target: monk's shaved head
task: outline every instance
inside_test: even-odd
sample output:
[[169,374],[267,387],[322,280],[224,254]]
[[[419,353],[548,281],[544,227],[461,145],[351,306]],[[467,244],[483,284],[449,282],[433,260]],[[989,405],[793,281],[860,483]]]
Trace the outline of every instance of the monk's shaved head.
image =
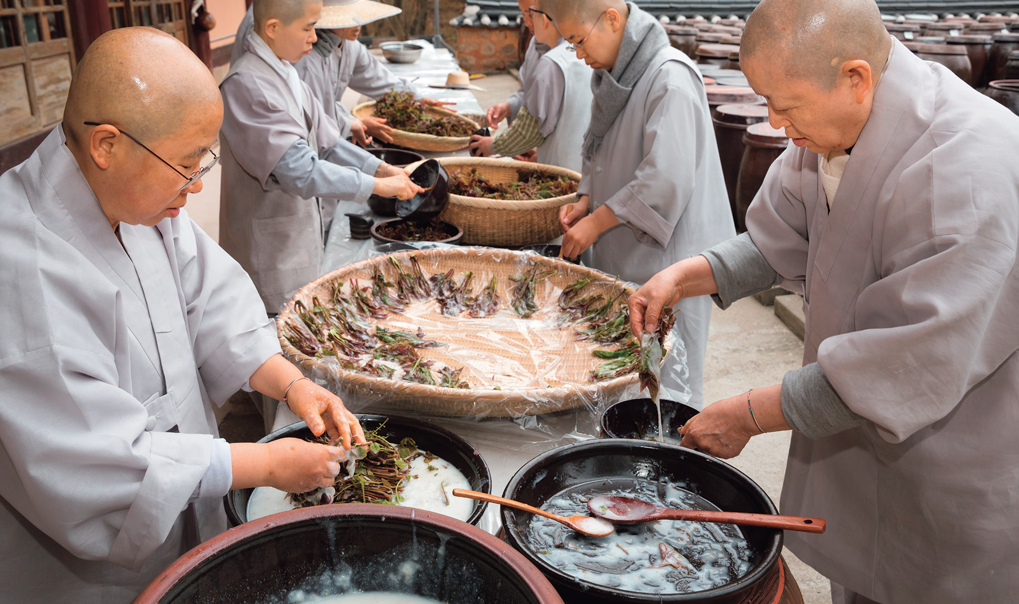
[[70,142],[80,147],[85,144],[92,127],[83,125],[87,121],[115,125],[148,144],[173,136],[198,113],[220,112],[222,102],[216,82],[209,70],[190,49],[174,37],[153,28],[135,27],[112,30],[104,34],[92,43],[77,66],[70,87],[64,113],[64,132]]
[[763,0],[749,17],[741,41],[741,61],[758,57],[773,61],[780,61],[786,74],[792,77],[809,81],[823,89],[834,87],[840,66],[847,61],[862,60],[870,64],[876,80],[881,72],[889,53],[891,40],[883,24],[878,6],[873,0]]
[[615,10],[625,17],[628,13],[625,0],[558,0],[554,4],[553,12],[550,13],[555,22],[570,22],[576,24],[592,24],[605,11],[611,8]]
[[273,18],[277,19],[284,25],[289,25],[305,14],[307,5],[321,2],[321,0],[254,0],[252,6],[254,22],[256,31],[260,31],[267,20]]

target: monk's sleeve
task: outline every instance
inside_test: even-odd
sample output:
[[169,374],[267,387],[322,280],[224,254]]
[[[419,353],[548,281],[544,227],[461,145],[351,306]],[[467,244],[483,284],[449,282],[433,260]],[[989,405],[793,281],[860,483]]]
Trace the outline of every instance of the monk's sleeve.
[[147,431],[149,417],[145,404],[161,402],[157,391],[144,404],[118,385],[133,363],[150,363],[145,357],[128,358],[130,336],[118,290],[106,286],[107,279],[89,263],[75,262],[64,242],[26,222],[3,230],[4,240],[18,253],[6,253],[0,262],[0,278],[19,287],[3,296],[0,318],[7,330],[0,346],[0,496],[37,528],[76,556],[89,560],[105,560],[135,570],[164,542],[209,467],[213,443],[212,435]]
[[542,137],[547,137],[555,131],[562,112],[565,93],[565,76],[560,66],[547,56],[538,61],[534,69],[534,78],[533,83],[524,95],[524,107],[539,123],[539,131]]
[[250,278],[240,265],[193,222],[184,216],[161,224],[160,228],[167,229],[174,240],[174,248],[196,361],[210,399],[221,405],[238,389],[250,390],[248,379],[268,358],[281,353],[274,322],[267,318],[256,289]]
[[[619,221],[630,227],[640,242],[666,247],[693,194],[696,168],[705,154],[717,154],[717,150],[709,145],[711,124],[693,81],[696,77],[684,65],[666,74],[667,65],[659,73],[644,104],[645,118],[642,153],[644,158],[628,183],[605,202]],[[642,102],[631,96],[629,103]]]
[[344,44],[351,44],[356,46],[356,57],[355,64],[348,87],[376,100],[389,91],[408,92],[418,96],[414,87],[410,82],[393,74],[379,59],[372,55],[364,45],[356,41],[344,41]]

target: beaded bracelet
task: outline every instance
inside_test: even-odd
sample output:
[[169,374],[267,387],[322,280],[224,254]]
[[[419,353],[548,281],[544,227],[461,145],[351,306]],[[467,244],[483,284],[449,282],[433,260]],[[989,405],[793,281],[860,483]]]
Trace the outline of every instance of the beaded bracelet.
[[282,400],[286,404],[289,410],[290,406],[288,400],[288,395],[289,391],[294,384],[302,380],[306,380],[310,381],[310,379],[304,376],[297,378],[290,383],[285,390],[284,395]]
[[756,418],[752,408],[750,399],[750,395],[753,389],[752,388],[747,391],[747,397],[748,407],[752,418],[755,424],[763,435],[765,432],[761,426]]

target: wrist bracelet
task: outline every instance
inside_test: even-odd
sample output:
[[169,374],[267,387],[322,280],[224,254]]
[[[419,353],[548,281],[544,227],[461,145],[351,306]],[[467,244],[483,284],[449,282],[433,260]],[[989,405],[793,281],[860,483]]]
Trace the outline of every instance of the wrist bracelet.
[[304,376],[297,378],[290,383],[285,390],[282,401],[287,405],[288,409],[290,409],[288,398],[289,391],[294,384],[302,380],[306,380],[310,381],[310,379]]
[[748,390],[747,395],[748,409],[749,407],[750,414],[755,424],[758,428],[762,434],[766,432],[764,430],[760,425],[755,416],[754,412],[752,408],[750,399],[750,395],[753,389],[752,388]]

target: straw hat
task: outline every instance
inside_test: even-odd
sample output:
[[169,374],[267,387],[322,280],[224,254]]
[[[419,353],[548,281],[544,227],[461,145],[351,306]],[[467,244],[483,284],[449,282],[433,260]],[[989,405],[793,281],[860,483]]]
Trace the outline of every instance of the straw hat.
[[401,8],[370,0],[324,0],[320,18],[315,27],[319,29],[337,29],[354,27],[394,16],[402,12]]
[[435,88],[462,89],[468,89],[485,92],[485,89],[470,84],[470,77],[468,73],[461,71],[453,72],[447,75],[447,79],[445,83],[430,83],[429,86]]

